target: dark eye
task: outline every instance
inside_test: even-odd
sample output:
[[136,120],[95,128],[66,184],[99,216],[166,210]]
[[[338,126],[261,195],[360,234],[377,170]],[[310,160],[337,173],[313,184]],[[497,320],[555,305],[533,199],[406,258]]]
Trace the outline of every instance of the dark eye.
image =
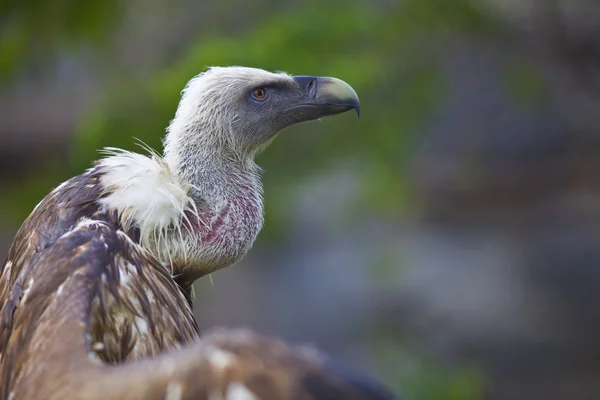
[[254,89],[252,93],[252,97],[257,100],[261,101],[266,99],[267,95],[267,90],[264,88],[261,87]]

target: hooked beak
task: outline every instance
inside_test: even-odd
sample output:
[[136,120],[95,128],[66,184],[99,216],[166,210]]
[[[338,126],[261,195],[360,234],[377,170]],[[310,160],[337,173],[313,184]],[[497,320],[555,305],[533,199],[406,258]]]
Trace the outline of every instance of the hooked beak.
[[299,102],[292,109],[297,120],[310,120],[342,113],[354,109],[360,118],[360,101],[354,89],[348,84],[340,79],[329,77],[299,76],[292,77],[297,83],[302,96]]

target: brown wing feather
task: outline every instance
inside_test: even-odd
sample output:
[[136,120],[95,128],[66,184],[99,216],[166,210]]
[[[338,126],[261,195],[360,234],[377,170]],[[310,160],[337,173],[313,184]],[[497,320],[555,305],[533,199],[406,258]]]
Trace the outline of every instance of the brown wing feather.
[[[24,222],[16,235],[5,263],[2,267],[0,279],[0,299],[2,303],[1,311],[2,325],[6,328],[11,326],[13,312],[23,293],[27,278],[36,264],[42,252],[50,246],[62,235],[69,231],[80,218],[98,213],[98,207],[94,202],[101,197],[101,191],[99,185],[99,174],[94,169],[65,182],[43,199]],[[7,334],[4,328],[0,337],[0,355],[6,340],[2,335]]]
[[[105,222],[84,220],[71,231],[63,235],[39,255],[38,260],[28,274],[17,279],[25,281],[23,294],[15,304],[11,325],[3,328],[2,360],[0,366],[4,399],[12,387],[18,395],[21,382],[30,382],[37,373],[35,367],[46,369],[47,363],[56,361],[44,359],[49,354],[69,354],[74,344],[84,340],[85,355],[106,363],[117,363],[156,355],[162,351],[184,345],[197,337],[197,327],[187,301],[163,267],[158,264],[126,235],[108,226]],[[86,329],[57,334],[57,325],[69,321],[80,324]],[[169,293],[169,296],[148,297],[148,293]]]

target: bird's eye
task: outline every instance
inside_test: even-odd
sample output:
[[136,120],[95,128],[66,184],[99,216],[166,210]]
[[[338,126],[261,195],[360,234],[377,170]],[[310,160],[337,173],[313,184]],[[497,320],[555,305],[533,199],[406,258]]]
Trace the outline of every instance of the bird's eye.
[[267,95],[267,90],[264,88],[261,87],[254,89],[252,93],[252,97],[257,100],[261,101],[266,99]]

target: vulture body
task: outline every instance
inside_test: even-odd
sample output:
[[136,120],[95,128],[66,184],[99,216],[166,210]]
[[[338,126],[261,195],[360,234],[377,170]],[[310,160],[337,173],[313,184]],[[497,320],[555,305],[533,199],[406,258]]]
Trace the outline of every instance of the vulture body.
[[197,278],[237,262],[251,247],[263,223],[262,189],[254,157],[271,142],[278,132],[289,125],[359,108],[358,96],[348,84],[334,78],[297,77],[250,68],[228,67],[210,69],[189,81],[165,140],[165,155],[150,152],[149,156],[112,149],[86,172],[61,184],[39,203],[17,233],[0,276],[0,400],[37,399],[342,399],[387,399],[393,397],[383,388],[366,378],[342,373],[317,352],[306,348],[293,348],[280,341],[245,331],[221,330],[206,334],[201,340],[191,306],[191,285]]

